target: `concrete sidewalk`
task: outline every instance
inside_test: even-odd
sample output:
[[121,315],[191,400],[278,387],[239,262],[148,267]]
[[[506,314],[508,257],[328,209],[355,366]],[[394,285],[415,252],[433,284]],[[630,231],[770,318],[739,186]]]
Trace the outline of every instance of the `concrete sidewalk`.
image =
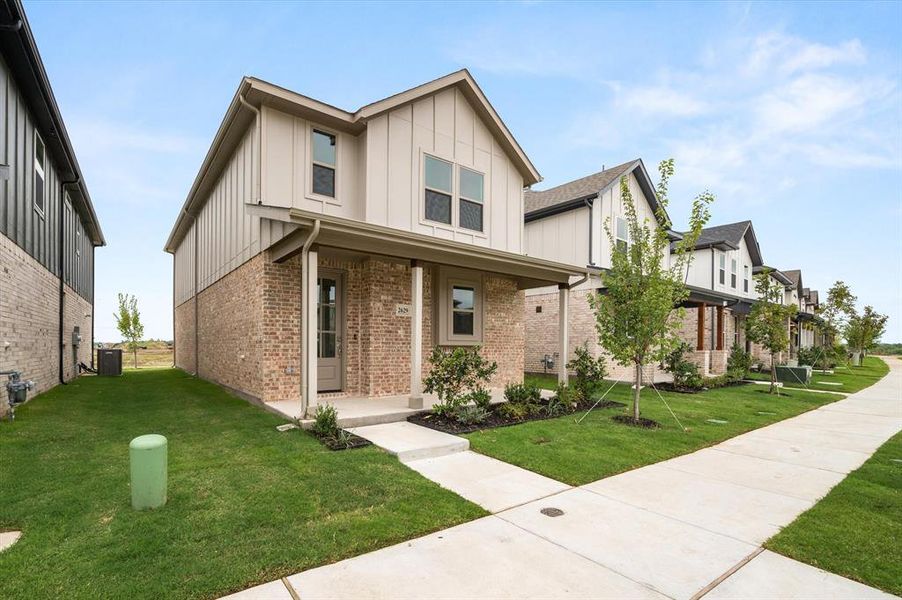
[[[902,361],[891,361],[891,374],[873,386],[836,403],[723,442],[717,446],[527,502],[485,518],[341,562],[313,569],[239,594],[240,598],[359,598],[673,598],[811,598],[893,598],[879,591],[762,549],[760,544],[811,506],[902,427]],[[452,488],[463,483],[459,471],[454,471]],[[422,464],[421,472],[436,479],[440,476]],[[559,516],[548,516],[546,508],[558,508]]]

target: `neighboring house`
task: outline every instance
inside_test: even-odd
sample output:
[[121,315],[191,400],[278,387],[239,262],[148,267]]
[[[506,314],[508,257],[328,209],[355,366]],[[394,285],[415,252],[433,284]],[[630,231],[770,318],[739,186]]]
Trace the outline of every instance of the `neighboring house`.
[[537,171],[470,75],[465,69],[349,112],[251,77],[241,82],[164,247],[174,256],[175,365],[263,402],[293,403],[293,415],[309,414],[321,398],[407,396],[411,407],[423,406],[422,377],[428,371],[427,357],[433,347],[481,346],[483,355],[499,364],[492,387],[522,380],[524,365],[523,289],[545,285],[564,286],[558,296],[565,301],[569,279],[586,269],[526,256],[523,226],[523,188],[541,180]]
[[797,358],[799,348],[808,348],[823,345],[823,336],[817,332],[816,324],[819,318],[817,314],[819,307],[818,291],[804,287],[801,270],[796,270],[783,271],[789,281],[786,292],[786,303],[797,307],[798,311],[790,324],[790,347],[789,356],[790,360]]
[[[656,221],[657,201],[654,185],[642,161],[637,159],[546,190],[526,192],[525,237],[526,251],[528,255],[573,265],[589,274],[571,280],[572,290],[565,315],[560,315],[557,289],[553,287],[544,287],[528,290],[526,300],[526,334],[525,365],[528,372],[556,371],[571,358],[576,347],[585,345],[594,357],[606,354],[597,341],[594,314],[587,298],[603,288],[601,273],[611,268],[611,241],[605,228],[607,224],[618,245],[628,247],[630,240],[620,190],[620,178],[628,177],[630,191],[636,204],[639,218],[652,223]],[[614,378],[627,378],[631,376],[631,369],[607,360],[609,375]],[[560,354],[559,339],[562,321],[569,323],[569,345],[566,357]],[[648,365],[646,377],[655,377],[656,365]]]
[[[0,126],[0,139],[6,140],[0,149],[0,336],[0,371],[19,370],[24,378],[34,380],[37,394],[78,376],[78,363],[93,364],[94,286],[94,248],[106,244],[20,0],[0,1],[0,100],[5,110]],[[5,393],[0,404],[0,414],[7,409]]]
[[692,253],[692,261],[687,269],[686,282],[690,295],[685,303],[686,315],[683,321],[682,334],[684,341],[694,348],[693,359],[703,375],[716,375],[724,373],[731,348],[736,344],[756,356],[761,352],[747,341],[745,333],[745,320],[757,295],[753,277],[764,265],[759,244],[751,220],[715,226],[703,229]]

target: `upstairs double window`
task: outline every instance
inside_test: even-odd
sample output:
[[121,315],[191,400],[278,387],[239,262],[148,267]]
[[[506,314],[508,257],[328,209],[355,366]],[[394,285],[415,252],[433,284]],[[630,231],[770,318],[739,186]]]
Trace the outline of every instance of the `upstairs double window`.
[[748,294],[749,291],[749,268],[746,264],[743,269],[743,291]]
[[424,155],[424,215],[427,220],[477,232],[484,232],[484,174],[429,155]]
[[731,259],[731,286],[734,290],[737,286],[737,259]]
[[723,253],[719,253],[719,284],[725,285],[726,274],[726,270],[725,266],[726,262],[726,255]]
[[331,198],[335,198],[336,180],[336,135],[313,128],[312,135],[312,190],[314,194]]

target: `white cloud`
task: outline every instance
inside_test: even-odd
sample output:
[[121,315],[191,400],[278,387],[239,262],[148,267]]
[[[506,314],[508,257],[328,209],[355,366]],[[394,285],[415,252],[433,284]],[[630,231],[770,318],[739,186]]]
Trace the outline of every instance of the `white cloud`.
[[752,39],[744,69],[747,74],[768,74],[776,71],[784,76],[799,72],[821,69],[841,65],[860,65],[866,62],[865,49],[859,40],[854,39],[832,46],[812,42],[777,32],[766,32]]
[[631,87],[624,92],[620,100],[624,108],[638,111],[647,114],[667,115],[681,117],[689,117],[699,115],[706,111],[708,107],[707,103],[686,92],[681,92],[667,86]]

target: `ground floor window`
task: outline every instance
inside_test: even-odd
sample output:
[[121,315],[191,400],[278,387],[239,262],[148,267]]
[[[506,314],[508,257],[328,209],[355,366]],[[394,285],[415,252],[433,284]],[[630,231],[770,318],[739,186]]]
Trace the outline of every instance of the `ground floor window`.
[[439,345],[471,345],[483,343],[482,316],[484,303],[481,274],[465,270],[442,268],[438,271],[438,293],[437,304]]

